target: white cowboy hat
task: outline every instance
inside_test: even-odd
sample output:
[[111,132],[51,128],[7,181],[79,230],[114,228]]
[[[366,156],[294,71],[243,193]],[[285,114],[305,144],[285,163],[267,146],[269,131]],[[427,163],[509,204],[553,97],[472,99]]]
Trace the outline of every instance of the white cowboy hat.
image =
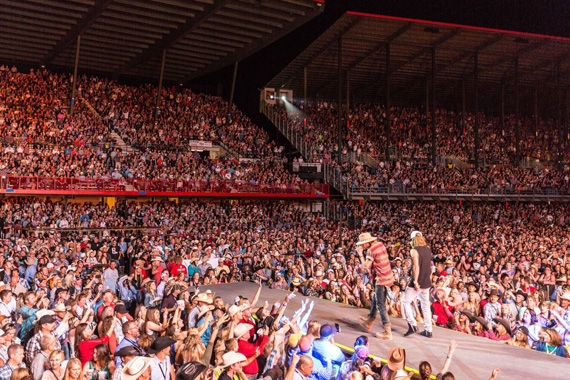
[[209,294],[205,293],[201,293],[197,295],[195,299],[198,302],[202,302],[210,304],[212,303],[212,300]]
[[221,368],[224,368],[236,363],[239,363],[247,360],[247,359],[243,354],[235,352],[236,351],[229,351],[222,356],[223,362],[223,366],[222,364]]
[[234,337],[237,339],[239,339],[253,328],[254,327],[250,324],[246,323],[239,323],[234,329]]
[[570,292],[567,291],[563,293],[560,297],[560,299],[564,299],[570,301]]
[[358,241],[356,244],[356,245],[360,245],[371,242],[376,240],[378,239],[370,234],[371,233],[366,232],[359,235]]
[[59,303],[51,310],[55,313],[56,312],[65,312],[67,311],[65,305],[63,303]]
[[151,365],[152,358],[149,358],[137,356],[131,360],[125,365],[121,374],[121,380],[137,380],[147,369]]
[[415,230],[411,232],[410,239],[412,239],[413,240],[417,235],[418,237],[418,235],[423,237],[423,234],[419,231]]
[[204,315],[208,312],[214,310],[215,307],[212,305],[203,305],[199,310],[198,320]]

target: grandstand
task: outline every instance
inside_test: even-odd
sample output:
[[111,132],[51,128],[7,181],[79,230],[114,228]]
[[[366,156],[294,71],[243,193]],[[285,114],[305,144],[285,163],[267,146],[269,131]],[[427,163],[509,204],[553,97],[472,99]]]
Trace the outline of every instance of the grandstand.
[[486,26],[461,25],[428,13],[416,18],[405,12],[370,13],[356,5],[316,0],[75,0],[65,1],[27,0],[3,3],[0,21],[3,42],[0,60],[0,380],[18,380],[26,374],[42,380],[75,379],[74,374],[117,380],[268,379],[485,379],[534,377],[557,379],[568,370],[570,335],[570,81],[570,37]]

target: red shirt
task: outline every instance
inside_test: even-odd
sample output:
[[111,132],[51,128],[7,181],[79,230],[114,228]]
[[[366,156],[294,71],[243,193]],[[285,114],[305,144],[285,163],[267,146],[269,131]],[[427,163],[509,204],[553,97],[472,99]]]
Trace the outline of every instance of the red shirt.
[[[259,337],[255,343],[251,343],[247,341],[242,339],[238,340],[238,352],[242,354],[247,358],[253,357],[255,354],[257,348],[259,347],[261,353],[263,354],[264,345],[267,343],[268,337],[265,335]],[[248,375],[257,375],[259,371],[257,360],[253,360],[250,364],[242,368],[244,373]]]
[[105,335],[102,338],[93,340],[84,340],[79,344],[78,349],[77,357],[81,362],[83,367],[88,361],[93,360],[93,351],[96,346],[100,344],[108,344],[109,340],[110,340],[109,336]]
[[383,243],[378,242],[374,242],[370,248],[368,256],[372,258],[372,263],[370,269],[371,275],[372,273],[372,278],[376,285],[390,286],[394,283],[394,279],[386,248]]
[[170,270],[170,274],[173,276],[175,276],[180,273],[185,273],[187,276],[187,268],[182,264],[176,264],[172,266]]

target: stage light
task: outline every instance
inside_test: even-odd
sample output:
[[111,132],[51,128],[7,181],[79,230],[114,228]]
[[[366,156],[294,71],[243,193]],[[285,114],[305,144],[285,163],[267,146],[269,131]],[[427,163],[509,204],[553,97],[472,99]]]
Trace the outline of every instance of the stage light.
[[270,99],[273,100],[274,99],[274,95],[270,95]]
[[281,98],[282,100],[286,100],[286,96],[284,94]]

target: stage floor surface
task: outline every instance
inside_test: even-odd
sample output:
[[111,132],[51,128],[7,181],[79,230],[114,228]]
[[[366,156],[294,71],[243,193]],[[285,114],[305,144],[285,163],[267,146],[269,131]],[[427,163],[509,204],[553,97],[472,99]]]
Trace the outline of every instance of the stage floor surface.
[[[366,315],[367,310],[319,299],[312,299],[316,302],[310,318],[333,325],[337,322],[341,327],[341,332],[335,336],[335,342],[352,348],[355,338],[360,335],[369,335],[370,353],[385,359],[391,346],[397,346],[405,349],[407,356],[407,366],[417,369],[420,362],[426,360],[431,364],[435,373],[440,370],[446,358],[450,340],[455,339],[458,344],[449,370],[454,374],[456,379],[488,380],[494,368],[501,368],[497,380],[526,379],[556,380],[570,379],[570,360],[530,350],[509,346],[505,344],[441,328],[435,327],[431,339],[415,334],[409,337],[403,337],[403,333],[407,331],[407,325],[404,319],[391,318],[393,329],[393,341],[383,341],[376,338],[373,334],[381,329],[376,321],[371,333],[366,332],[359,324],[359,318]],[[235,297],[239,295],[247,298],[251,301],[258,287],[256,284],[246,282],[199,287],[201,292],[210,289],[223,298],[225,303],[233,304]],[[275,290],[263,287],[257,306],[262,306],[265,300],[272,304],[278,300],[282,302],[288,293],[282,290]],[[301,301],[306,298],[298,294],[289,304],[285,314],[288,318],[300,307]],[[424,327],[419,325],[420,332]]]

